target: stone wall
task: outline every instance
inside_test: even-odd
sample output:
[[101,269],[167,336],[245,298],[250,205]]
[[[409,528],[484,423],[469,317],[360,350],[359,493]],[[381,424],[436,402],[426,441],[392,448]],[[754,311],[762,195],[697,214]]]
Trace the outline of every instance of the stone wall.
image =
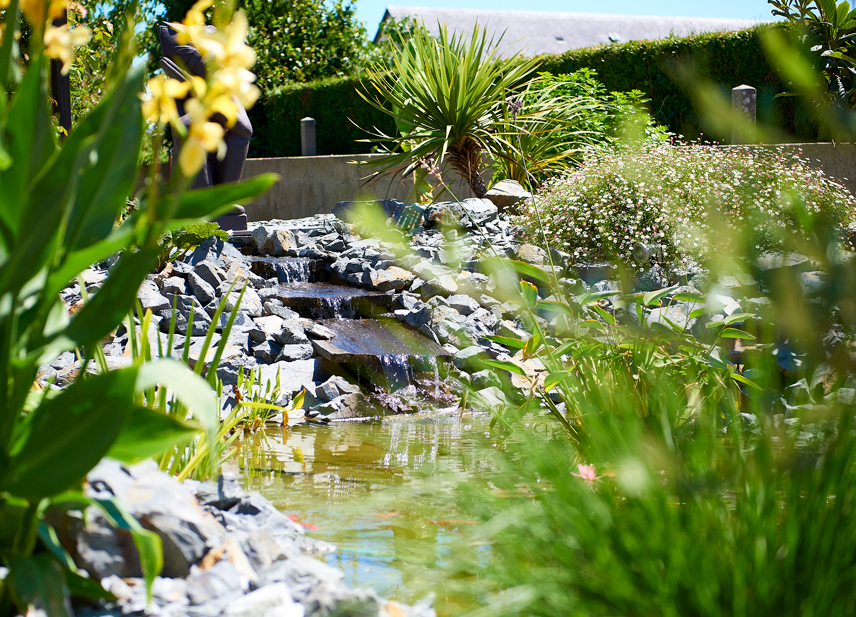
[[[249,159],[245,166],[244,179],[266,172],[277,172],[282,178],[269,192],[247,207],[249,221],[298,218],[329,213],[336,202],[366,198],[396,198],[406,201],[414,185],[410,177],[402,184],[400,176],[392,180],[387,177],[371,185],[362,180],[373,169],[349,164],[352,161],[366,161],[376,155],[331,155],[325,156]],[[856,143],[799,143],[780,146],[786,149],[799,151],[813,165],[823,170],[826,175],[843,183],[852,193],[856,194]],[[451,189],[459,199],[471,197],[469,187],[457,178],[455,172],[447,171],[442,176],[448,181],[452,180]],[[740,147],[772,147],[768,146],[735,146]]]

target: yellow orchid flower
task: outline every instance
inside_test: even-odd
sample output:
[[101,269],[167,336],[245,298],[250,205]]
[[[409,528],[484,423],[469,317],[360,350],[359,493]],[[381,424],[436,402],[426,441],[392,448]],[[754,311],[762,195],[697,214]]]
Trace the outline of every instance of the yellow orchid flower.
[[145,117],[149,122],[166,124],[178,118],[178,110],[175,102],[176,98],[182,98],[188,94],[191,88],[191,83],[178,81],[160,74],[146,82],[151,95],[143,101],[143,112]]
[[45,52],[48,57],[56,58],[62,61],[62,73],[67,75],[74,59],[74,48],[86,44],[91,35],[90,28],[83,26],[79,26],[72,28],[67,24],[59,26],[48,25],[44,35]]

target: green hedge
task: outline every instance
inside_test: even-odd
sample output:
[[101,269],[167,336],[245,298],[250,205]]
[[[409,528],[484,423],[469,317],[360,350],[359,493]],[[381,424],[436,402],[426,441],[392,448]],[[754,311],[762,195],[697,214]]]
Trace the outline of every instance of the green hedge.
[[357,90],[360,80],[356,77],[345,77],[307,83],[289,84],[264,94],[261,99],[249,112],[254,129],[249,156],[254,157],[299,156],[301,152],[300,119],[311,116],[316,122],[317,154],[356,154],[369,152],[373,144],[359,143],[355,140],[367,138],[367,133],[353,123],[365,128],[378,127],[389,135],[396,129],[391,117],[380,112],[369,105],[358,95]]
[[695,66],[699,76],[718,84],[727,95],[733,87],[746,84],[758,89],[758,122],[777,127],[796,137],[810,140],[817,137],[806,115],[793,98],[774,98],[787,89],[765,57],[760,38],[765,29],[778,26],[764,25],[742,31],[726,33],[710,33],[682,38],[635,42],[573,50],[557,56],[545,56],[541,70],[553,73],[569,73],[584,67],[596,70],[602,83],[611,91],[642,90],[651,100],[651,107],[656,121],[689,138],[696,138],[707,128],[695,109],[687,85],[676,78],[675,69],[678,63],[691,61]]
[[[692,60],[700,75],[720,85],[726,93],[733,87],[746,83],[758,89],[758,121],[778,127],[800,139],[813,140],[817,136],[803,111],[792,98],[774,98],[786,88],[767,61],[760,42],[761,31],[772,26],[761,26],[738,32],[705,34],[682,38],[628,43],[573,50],[561,55],[545,56],[540,70],[557,73],[569,73],[584,67],[595,69],[601,82],[611,91],[642,90],[650,99],[655,120],[675,132],[693,140],[706,131],[704,122],[699,118],[686,87],[673,78],[676,62]],[[296,156],[300,154],[300,119],[307,116],[315,118],[318,154],[353,154],[369,152],[372,144],[354,142],[367,136],[354,123],[362,127],[376,126],[388,134],[395,130],[393,121],[364,102],[357,93],[359,78],[347,77],[302,84],[288,84],[265,94],[250,113],[256,133],[251,145],[250,156]]]

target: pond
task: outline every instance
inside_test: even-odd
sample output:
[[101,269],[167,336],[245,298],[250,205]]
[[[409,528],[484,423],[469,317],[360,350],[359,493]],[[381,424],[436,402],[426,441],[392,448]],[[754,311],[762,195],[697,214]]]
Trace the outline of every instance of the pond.
[[489,516],[479,495],[510,483],[506,473],[501,480],[487,414],[436,412],[391,416],[378,420],[335,422],[327,426],[304,425],[266,430],[242,436],[238,454],[226,468],[243,476],[247,489],[259,491],[279,508],[306,527],[308,536],[337,546],[322,558],[344,572],[349,585],[371,587],[384,597],[412,604],[432,593],[438,615],[454,615],[477,607],[484,588],[474,576],[457,577],[450,574],[452,562],[465,555],[470,564],[489,560],[491,547],[474,539],[472,532]]

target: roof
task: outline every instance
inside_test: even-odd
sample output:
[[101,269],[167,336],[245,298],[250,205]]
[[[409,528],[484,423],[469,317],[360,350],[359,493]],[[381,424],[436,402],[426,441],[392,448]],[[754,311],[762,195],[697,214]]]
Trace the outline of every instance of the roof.
[[[390,18],[412,17],[423,23],[430,33],[435,36],[439,33],[438,23],[445,24],[449,31],[469,36],[475,24],[487,26],[488,37],[498,38],[505,32],[497,48],[501,55],[509,55],[519,51],[528,56],[562,53],[571,49],[634,40],[650,40],[676,36],[680,37],[707,32],[740,30],[757,25],[755,20],[690,17],[670,17],[554,12],[388,6],[381,23]],[[379,27],[375,42],[381,39]]]

